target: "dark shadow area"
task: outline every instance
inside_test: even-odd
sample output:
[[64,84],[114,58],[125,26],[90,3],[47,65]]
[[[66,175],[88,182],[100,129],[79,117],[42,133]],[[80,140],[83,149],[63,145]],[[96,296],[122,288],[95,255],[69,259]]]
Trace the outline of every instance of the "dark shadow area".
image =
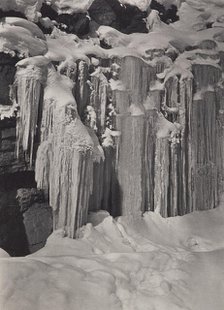
[[0,18],[9,17],[18,17],[26,19],[26,16],[22,13],[17,11],[11,10],[3,11],[1,8],[0,11]]
[[123,197],[121,187],[115,174],[113,176],[112,185],[112,189],[109,196],[110,202],[109,207],[110,205],[110,213],[113,217],[117,217],[122,215],[122,203]]
[[[0,221],[0,247],[4,249],[11,256],[24,256],[30,254],[29,250],[27,238],[22,214],[18,213],[13,215],[13,217],[6,222],[2,223],[2,221]],[[1,213],[0,211],[0,217],[2,214]],[[8,207],[11,208],[11,206]]]
[[[89,25],[90,19],[88,18],[86,13],[61,14],[59,15],[54,9],[51,5],[48,5],[44,2],[41,8],[41,13],[43,18],[47,17],[57,22],[57,27],[61,30],[66,32],[75,34],[79,36],[83,36],[89,33]],[[38,25],[45,34],[47,33],[51,33],[52,29],[44,27],[41,23],[38,23]]]
[[[68,32],[66,33],[71,33],[75,34],[79,36],[83,36],[89,33],[89,26],[90,20],[87,16],[86,13],[76,13],[74,14],[62,14],[57,17],[56,21],[57,21],[59,25],[58,28],[62,30]],[[66,28],[64,26],[65,24]]]
[[206,25],[207,30],[208,29],[213,27],[213,23],[215,22],[207,22]]
[[113,47],[111,46],[104,41],[106,40],[100,40],[100,46],[105,49],[110,49]]
[[17,57],[13,57],[9,54],[4,53],[0,51],[0,86],[1,84],[0,91],[0,101],[1,105],[11,105],[12,103],[10,99],[10,85],[13,85],[15,76],[16,70],[15,64],[17,63],[19,59]]
[[151,9],[156,10],[159,12],[159,16],[162,21],[167,24],[172,23],[179,20],[179,16],[177,15],[178,11],[176,6],[174,5],[172,5],[167,8],[166,7],[155,0],[152,0],[150,6]]
[[1,175],[0,178],[0,187],[2,191],[3,187],[6,191],[8,190],[22,188],[36,188],[35,175],[34,171],[20,171],[22,172],[18,172],[10,174]]
[[29,254],[28,244],[25,227],[23,221],[23,216],[21,212],[16,199],[17,189],[22,187],[25,188],[32,187],[36,187],[36,183],[34,177],[34,172],[17,172],[17,173],[1,175],[0,178],[0,247],[6,251],[12,256],[23,256]]
[[42,15],[42,17],[48,17],[52,20],[56,20],[58,16],[57,12],[49,5],[48,5],[45,3],[43,3],[41,9],[41,11],[40,11]]
[[103,25],[112,27],[124,33],[128,34],[136,32],[143,33],[147,33],[148,31],[146,24],[144,19],[147,17],[147,13],[140,10],[138,7],[127,4],[128,5],[123,5],[117,0],[95,0],[90,7],[88,11],[91,18],[93,20],[99,25]]
[[103,186],[103,191],[101,209],[108,211],[113,217],[121,216],[122,212],[121,208],[122,204],[122,191],[120,185],[118,181],[116,169],[115,167],[116,149],[112,147],[105,149],[105,157],[104,166],[103,173],[104,171],[103,178],[104,181]]

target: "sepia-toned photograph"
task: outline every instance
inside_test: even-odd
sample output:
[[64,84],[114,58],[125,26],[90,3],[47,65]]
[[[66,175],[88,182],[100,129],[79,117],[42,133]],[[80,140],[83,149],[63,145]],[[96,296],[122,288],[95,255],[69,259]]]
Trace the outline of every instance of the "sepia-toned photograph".
[[0,310],[224,310],[224,0],[0,0]]

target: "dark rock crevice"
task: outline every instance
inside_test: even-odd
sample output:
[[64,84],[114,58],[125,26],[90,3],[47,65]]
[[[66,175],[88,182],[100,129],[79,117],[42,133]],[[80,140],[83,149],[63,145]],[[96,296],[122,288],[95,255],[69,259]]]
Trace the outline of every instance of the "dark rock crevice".
[[155,0],[152,0],[150,6],[151,9],[156,10],[159,12],[159,16],[161,20],[162,21],[168,24],[171,23],[178,21],[179,19],[177,7],[174,5],[173,4],[167,8],[166,7]]
[[23,256],[33,252],[44,246],[47,238],[52,230],[52,210],[46,202],[42,192],[36,189],[36,185],[34,171],[22,171],[0,175],[0,246],[12,256]]

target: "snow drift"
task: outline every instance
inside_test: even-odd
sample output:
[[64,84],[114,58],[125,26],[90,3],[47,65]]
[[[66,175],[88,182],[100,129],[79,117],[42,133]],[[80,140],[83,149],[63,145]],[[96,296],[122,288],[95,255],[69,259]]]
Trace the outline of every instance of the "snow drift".
[[197,212],[181,217],[165,219],[154,213],[145,213],[143,217],[139,216],[131,217],[121,217],[116,220],[112,219],[106,212],[91,214],[90,220],[93,224],[89,223],[79,231],[80,237],[76,240],[72,240],[63,236],[63,231],[56,231],[48,240],[46,247],[33,255],[22,258],[7,258],[5,253],[1,252],[0,265],[1,282],[0,304],[2,309],[13,310],[65,309],[72,310],[76,309],[85,310],[99,309],[156,310],[196,310],[201,309],[208,310],[212,309],[219,310],[223,309],[223,277],[224,247],[223,236],[224,206],[214,210]]

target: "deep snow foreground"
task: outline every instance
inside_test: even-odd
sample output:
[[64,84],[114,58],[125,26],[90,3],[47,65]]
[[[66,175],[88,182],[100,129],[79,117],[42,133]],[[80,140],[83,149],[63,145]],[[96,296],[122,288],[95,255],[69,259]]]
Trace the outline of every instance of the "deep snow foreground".
[[80,239],[74,240],[64,237],[62,231],[57,231],[51,235],[45,247],[35,254],[22,258],[12,258],[6,257],[6,253],[0,251],[0,309],[9,310],[94,310],[116,309],[131,310],[175,310],[179,309],[198,310],[223,310],[224,299],[224,206],[213,210],[196,212],[185,216],[165,219],[154,213],[150,212],[136,218],[126,217],[121,217],[115,220],[103,211],[97,214],[92,214],[89,220],[92,222],[80,229]]

